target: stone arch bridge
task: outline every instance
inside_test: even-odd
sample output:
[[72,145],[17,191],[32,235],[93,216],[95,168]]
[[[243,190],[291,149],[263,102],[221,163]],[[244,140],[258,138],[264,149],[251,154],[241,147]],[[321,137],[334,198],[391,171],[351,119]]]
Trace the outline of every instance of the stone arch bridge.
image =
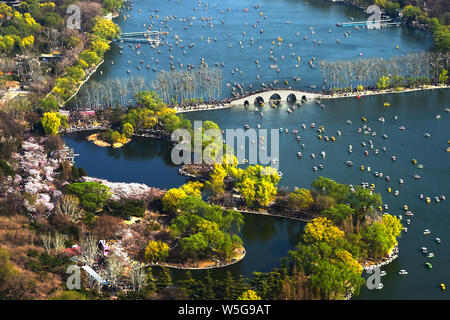
[[252,93],[234,100],[230,103],[232,106],[241,105],[252,104],[256,102],[262,102],[267,103],[271,100],[277,99],[282,102],[290,101],[291,102],[296,102],[312,100],[320,98],[321,94],[317,93],[313,93],[304,91],[295,90],[277,89],[272,89],[274,90],[262,91],[263,92]]

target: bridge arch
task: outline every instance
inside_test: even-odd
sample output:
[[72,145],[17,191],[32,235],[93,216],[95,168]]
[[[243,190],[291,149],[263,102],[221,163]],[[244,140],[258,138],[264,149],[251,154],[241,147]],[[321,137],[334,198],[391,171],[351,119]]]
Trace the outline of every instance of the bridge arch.
[[301,99],[301,101],[306,102],[307,100],[307,99],[306,95],[303,95]]
[[249,106],[249,101],[247,100],[244,101],[244,106],[247,107]]
[[269,101],[281,101],[282,97],[277,93],[274,93],[270,96]]
[[260,105],[264,104],[264,100],[263,97],[259,96],[257,96],[254,101],[254,103]]
[[287,98],[287,102],[290,102],[295,103],[297,100],[297,98],[295,94],[293,93],[292,93],[288,95]]

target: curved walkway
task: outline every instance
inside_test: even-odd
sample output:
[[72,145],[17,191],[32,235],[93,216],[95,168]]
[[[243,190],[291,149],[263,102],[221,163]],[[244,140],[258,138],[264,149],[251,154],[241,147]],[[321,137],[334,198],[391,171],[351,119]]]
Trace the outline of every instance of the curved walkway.
[[171,269],[186,270],[205,270],[216,269],[230,266],[240,261],[244,258],[246,254],[246,250],[242,247],[239,257],[234,259],[230,262],[223,264],[215,265],[211,264],[203,267],[193,267],[183,266],[182,264],[168,263],[152,263],[145,265],[146,267],[150,266],[151,267],[155,266],[171,268]]

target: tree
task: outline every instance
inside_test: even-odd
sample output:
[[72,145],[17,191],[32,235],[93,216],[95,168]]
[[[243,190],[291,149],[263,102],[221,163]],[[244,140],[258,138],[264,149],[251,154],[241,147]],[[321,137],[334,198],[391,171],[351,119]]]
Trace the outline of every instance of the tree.
[[209,181],[207,181],[206,186],[214,195],[220,194],[224,192],[224,180],[227,175],[227,172],[224,167],[220,164],[214,163],[213,166],[213,172],[211,173]]
[[132,125],[128,123],[125,123],[123,126],[122,131],[124,135],[128,138],[130,138],[134,132],[134,129]]
[[96,261],[97,258],[99,254],[97,240],[91,235],[87,235],[82,239],[81,246],[81,250],[79,255],[79,259],[85,264],[92,267]]
[[247,206],[252,206],[255,202],[256,197],[255,184],[253,180],[249,178],[245,178],[240,184],[239,187],[241,195],[244,199],[246,202]]
[[168,268],[166,267],[161,267],[160,271],[156,280],[156,286],[159,292],[160,291],[161,291],[167,287],[172,285],[172,278]]
[[448,79],[448,70],[444,69],[443,68],[439,74],[438,78],[438,82],[443,85],[445,85],[447,83]]
[[121,219],[107,215],[103,215],[98,217],[93,224],[92,229],[93,234],[99,239],[109,240],[114,239],[117,235],[119,231],[121,231],[123,225]]
[[94,26],[92,30],[94,34],[106,40],[112,40],[117,37],[120,33],[121,32],[119,26],[118,26],[112,21],[104,18],[98,17],[96,17],[94,21]]
[[90,43],[90,49],[94,51],[98,56],[99,57],[103,57],[105,52],[109,50],[110,48],[110,46],[107,41],[99,37],[95,37]]
[[261,297],[259,297],[255,291],[251,290],[246,290],[248,291],[244,291],[237,299],[238,300],[262,300]]
[[275,199],[277,192],[277,190],[275,186],[270,180],[264,179],[263,179],[258,186],[256,194],[256,197],[259,205],[264,207],[268,205]]
[[291,210],[305,210],[309,208],[314,202],[314,200],[309,190],[303,188],[295,190],[288,195],[288,205]]
[[388,88],[390,84],[390,78],[386,76],[383,76],[378,80],[377,85],[377,86],[379,90],[383,90]]
[[85,73],[81,68],[74,66],[75,67],[70,67],[66,69],[67,75],[74,80],[74,81],[79,82],[84,78],[86,74]]
[[338,204],[333,207],[325,210],[322,213],[324,216],[331,220],[338,225],[342,225],[342,223],[351,217],[355,212],[355,210],[345,204]]
[[402,11],[403,17],[405,19],[408,21],[416,20],[417,18],[423,14],[422,10],[418,7],[416,7],[412,5],[408,5],[404,7]]
[[70,185],[66,186],[67,192],[72,194],[77,195],[83,208],[89,212],[93,213],[100,209],[102,209],[105,203],[110,197],[111,195],[109,187],[97,182],[81,182],[79,183],[74,183]]
[[51,94],[47,96],[49,97],[42,98],[39,102],[39,108],[44,112],[51,112],[58,111],[59,109],[59,105],[56,98]]
[[182,251],[186,256],[191,257],[192,257],[195,262],[200,254],[201,255],[208,247],[208,243],[202,233],[198,233],[191,236],[184,238],[180,240],[180,243]]
[[149,241],[145,251],[145,259],[150,262],[160,262],[165,261],[165,260],[169,255],[169,247],[166,243],[159,241]]
[[403,227],[400,220],[396,217],[389,214],[384,214],[382,217],[382,222],[386,229],[386,233],[391,237],[391,243],[395,243],[397,242],[396,238],[401,235],[401,231],[403,230]]
[[119,285],[120,278],[122,277],[124,270],[125,265],[123,261],[118,257],[114,255],[112,255],[107,258],[107,261],[106,266],[108,278],[112,288],[116,290],[118,289]]
[[108,11],[112,12],[116,12],[117,10],[121,8],[123,0],[103,0],[103,8]]
[[335,199],[337,203],[342,203],[346,200],[347,196],[350,192],[350,188],[348,185],[342,184],[328,178],[320,177],[311,182],[313,187],[319,195],[324,195],[329,196]]
[[80,59],[81,59],[86,62],[89,66],[95,65],[99,62],[99,58],[96,52],[90,50],[86,50],[80,53]]
[[[383,222],[377,221],[365,228],[362,232],[363,240],[367,243],[368,247],[368,251],[370,252],[373,259],[377,259],[382,257],[396,244],[396,240],[391,232],[395,232],[395,228],[388,230],[386,226]],[[385,222],[389,225],[388,221]]]
[[146,281],[146,275],[143,267],[140,266],[134,263],[130,269],[129,274],[130,281],[132,285],[133,291],[137,293],[142,292],[140,291],[144,288]]
[[57,113],[44,113],[43,117],[41,119],[44,130],[46,134],[51,135],[56,135],[59,131],[59,129],[61,125],[61,121],[60,117],[58,117]]
[[165,211],[173,213],[176,213],[178,209],[178,205],[179,201],[187,197],[187,195],[183,190],[174,188],[166,192],[163,197],[162,200],[163,207]]
[[304,231],[304,235],[303,237],[305,242],[308,243],[320,242],[333,243],[340,239],[343,239],[345,233],[337,227],[333,225],[332,221],[331,221],[324,217],[320,217],[314,219],[305,226]]
[[356,210],[360,217],[369,211],[382,205],[381,195],[377,193],[373,193],[371,190],[363,188],[359,186],[355,188],[355,192],[350,194],[347,200],[350,206],[351,207]]
[[56,213],[65,216],[69,221],[73,222],[77,222],[82,216],[82,212],[79,207],[80,202],[77,196],[68,194],[70,195],[62,195],[58,200],[56,207]]
[[203,183],[202,183],[198,181],[189,181],[189,182],[181,186],[180,189],[184,191],[188,196],[201,197],[201,188],[203,187]]

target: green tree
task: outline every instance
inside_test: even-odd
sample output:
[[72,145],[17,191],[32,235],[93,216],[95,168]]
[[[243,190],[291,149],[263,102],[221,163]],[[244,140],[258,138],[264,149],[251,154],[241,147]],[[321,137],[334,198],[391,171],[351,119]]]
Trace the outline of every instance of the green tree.
[[368,252],[371,253],[372,259],[377,259],[383,257],[387,252],[394,244],[391,235],[387,233],[386,227],[383,223],[379,222],[375,222],[370,225],[362,231],[363,240],[367,243],[368,247]]
[[66,186],[67,192],[75,195],[79,197],[80,203],[83,207],[83,208],[89,212],[94,213],[99,210],[102,209],[107,200],[110,198],[111,194],[109,187],[97,182],[81,182],[77,183],[74,183]]
[[403,19],[405,19],[408,21],[416,20],[417,18],[423,14],[422,10],[418,7],[416,7],[412,5],[408,5],[404,7],[402,11],[403,17]]
[[201,254],[205,252],[205,251],[208,247],[208,243],[205,238],[203,234],[199,233],[198,233],[191,236],[181,239],[180,242],[181,247],[182,251],[186,256],[191,257],[195,262]]
[[132,125],[128,123],[125,123],[123,126],[122,131],[124,135],[128,138],[130,138],[134,132],[134,129]]
[[441,71],[438,76],[438,82],[443,85],[445,85],[447,83],[448,79],[448,70],[444,69],[442,70]]
[[384,76],[378,80],[377,83],[377,87],[379,90],[383,90],[388,88],[390,85],[390,78],[386,76]]
[[309,208],[310,206],[314,204],[314,200],[309,190],[302,188],[295,190],[288,195],[288,205],[290,209],[295,210],[305,210]]
[[39,101],[39,108],[44,112],[52,112],[59,111],[59,105],[57,100],[56,97],[50,94],[50,95],[47,96],[49,97],[43,98]]

